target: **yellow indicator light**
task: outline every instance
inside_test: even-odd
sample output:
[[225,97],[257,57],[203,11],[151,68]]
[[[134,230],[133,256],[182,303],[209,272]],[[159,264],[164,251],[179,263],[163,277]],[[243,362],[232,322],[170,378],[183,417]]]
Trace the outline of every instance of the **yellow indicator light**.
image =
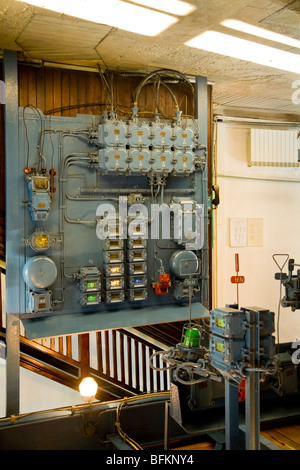
[[35,245],[40,248],[44,248],[48,246],[48,237],[45,235],[39,235],[35,237]]
[[225,352],[225,348],[224,344],[220,343],[216,343],[216,350],[222,353]]
[[38,206],[40,208],[45,208],[45,203],[39,203]]
[[182,157],[182,161],[186,162],[188,159],[187,157]]
[[182,136],[183,138],[187,138],[187,134],[185,133],[183,133]]
[[144,158],[144,156],[143,155],[139,155],[138,158],[139,160],[143,160]]
[[119,154],[115,154],[114,157],[116,159],[120,159],[120,155]]
[[120,267],[111,267],[110,270],[111,273],[119,273],[120,271]]
[[118,135],[120,133],[119,129],[115,129],[114,132],[115,135]]
[[161,132],[160,135],[164,137],[166,134],[165,132]]
[[137,131],[137,134],[141,136],[142,134],[143,136],[143,131]]
[[161,156],[161,160],[164,161],[166,160],[166,157],[165,156]]
[[120,285],[120,280],[115,280],[111,281],[111,287],[115,287]]
[[216,322],[217,327],[224,328],[225,326],[225,321],[219,318],[218,319],[217,317]]

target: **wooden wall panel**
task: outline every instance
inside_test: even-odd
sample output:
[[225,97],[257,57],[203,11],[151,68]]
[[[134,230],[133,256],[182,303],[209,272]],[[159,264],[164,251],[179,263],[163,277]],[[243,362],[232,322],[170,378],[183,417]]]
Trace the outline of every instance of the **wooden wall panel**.
[[[77,113],[100,114],[106,109],[110,108],[106,89],[98,73],[62,69],[42,68],[19,65],[19,106],[31,105],[37,107],[44,113],[49,113],[54,110],[51,114],[67,116],[76,116]],[[107,84],[113,86],[113,97],[120,115],[125,113],[130,114],[136,88],[143,77],[115,75],[112,79],[106,76]],[[139,108],[141,117],[145,115],[152,116],[154,109],[153,85],[146,85],[140,93]],[[178,102],[182,104],[182,112],[192,116],[194,112],[194,103],[189,89],[185,86],[173,86]],[[174,116],[174,104],[171,96],[165,88],[161,86],[159,96],[159,106],[162,112],[168,116]],[[80,107],[79,105],[90,105]]]
[[[0,103],[0,259],[4,261],[5,259],[5,139],[4,116],[4,105]],[[2,69],[0,66],[0,81],[2,78]],[[1,303],[0,306],[1,309]]]
[[[49,94],[51,95],[52,94],[53,96],[53,108],[49,108],[52,109],[56,109],[61,107],[61,103],[62,97],[61,92],[62,94],[61,83],[61,70],[57,69],[53,69],[53,84],[52,93],[49,89]],[[60,115],[60,111],[59,111],[52,113],[55,115]]]

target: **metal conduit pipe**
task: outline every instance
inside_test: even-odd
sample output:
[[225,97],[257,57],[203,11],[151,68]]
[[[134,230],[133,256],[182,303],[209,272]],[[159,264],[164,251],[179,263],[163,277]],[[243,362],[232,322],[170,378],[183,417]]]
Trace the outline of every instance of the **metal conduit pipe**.
[[184,74],[182,74],[179,72],[167,69],[161,69],[151,73],[141,81],[136,90],[135,96],[134,99],[134,106],[137,106],[141,90],[145,85],[148,81],[156,75],[174,75],[179,77],[187,83],[190,87],[193,93],[194,93],[194,89],[191,83]]

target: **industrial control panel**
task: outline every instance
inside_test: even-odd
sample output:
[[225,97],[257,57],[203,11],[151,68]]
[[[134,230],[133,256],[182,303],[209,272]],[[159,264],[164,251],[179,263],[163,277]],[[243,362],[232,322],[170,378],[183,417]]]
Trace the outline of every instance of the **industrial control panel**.
[[19,109],[19,166],[22,170],[15,180],[23,195],[23,199],[9,201],[11,211],[21,205],[22,215],[17,242],[20,251],[8,254],[21,265],[21,275],[9,292],[15,292],[19,299],[19,313],[21,319],[47,318],[77,314],[79,319],[91,314],[99,316],[99,329],[105,327],[107,315],[111,312],[119,312],[117,326],[134,325],[146,309],[147,322],[151,324],[151,311],[159,312],[160,322],[164,321],[164,308],[183,307],[181,318],[188,318],[189,313],[186,307],[190,302],[200,304],[207,301],[207,266],[202,254],[207,254],[207,208],[206,149],[199,139],[199,123],[194,119],[175,118],[169,121],[156,116],[151,119],[141,118],[134,114],[130,117],[119,117],[113,110],[99,115],[79,115],[75,117],[47,116],[31,106]]

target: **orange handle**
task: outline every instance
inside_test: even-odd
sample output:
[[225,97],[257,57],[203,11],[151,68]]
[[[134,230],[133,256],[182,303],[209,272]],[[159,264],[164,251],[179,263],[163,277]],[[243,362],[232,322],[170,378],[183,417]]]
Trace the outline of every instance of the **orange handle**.
[[239,254],[235,254],[235,268],[236,272],[239,272]]

